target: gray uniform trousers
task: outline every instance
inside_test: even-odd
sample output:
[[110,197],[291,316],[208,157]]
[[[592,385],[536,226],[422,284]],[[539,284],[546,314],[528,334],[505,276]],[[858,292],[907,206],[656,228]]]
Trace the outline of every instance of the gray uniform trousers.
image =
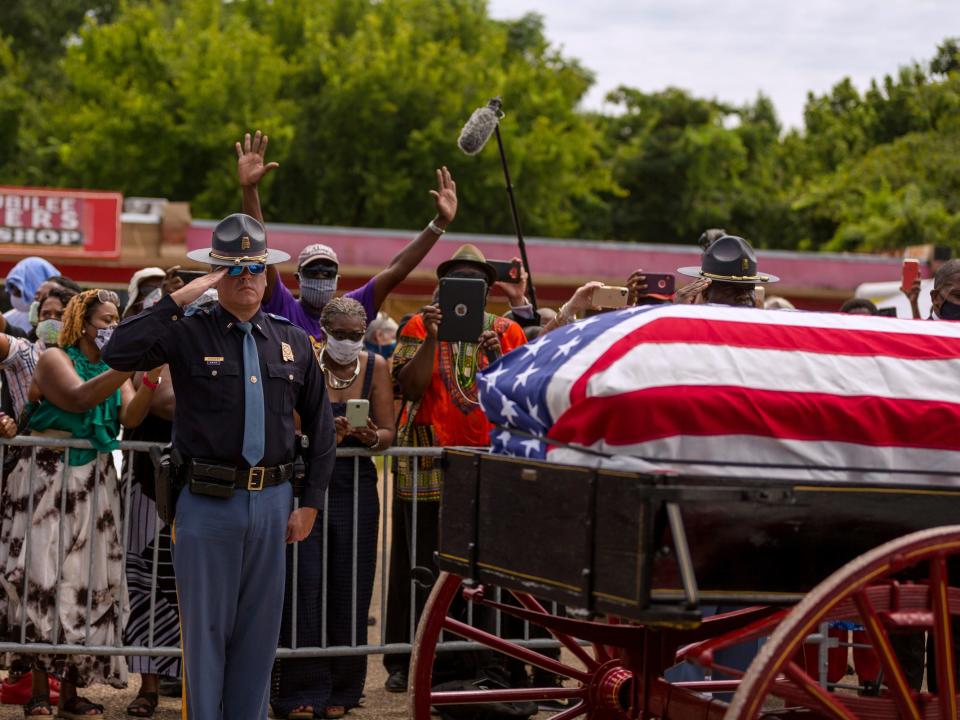
[[279,635],[284,595],[285,569],[285,532],[292,505],[292,489],[289,482],[257,491],[236,490],[231,498],[223,499],[194,494],[185,488],[178,499],[175,525],[174,564],[180,608],[184,670],[184,717],[193,720],[262,720],[267,717],[271,672]]

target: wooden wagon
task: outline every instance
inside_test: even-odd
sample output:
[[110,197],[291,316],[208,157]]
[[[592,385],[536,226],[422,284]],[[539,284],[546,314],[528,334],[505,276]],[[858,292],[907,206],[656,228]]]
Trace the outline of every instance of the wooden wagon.
[[[418,627],[411,679],[411,718],[428,720],[434,707],[480,703],[555,700],[566,705],[552,718],[712,720],[751,720],[758,717],[868,719],[895,718],[958,719],[957,657],[954,633],[960,630],[960,578],[953,563],[960,553],[960,478],[945,477],[942,486],[912,483],[909,475],[871,484],[856,481],[820,482],[640,474],[536,462],[465,449],[445,453],[438,563],[442,571]],[[434,690],[433,668],[440,636],[462,638],[563,678],[562,684],[506,689]],[[810,638],[831,624],[849,642],[851,632],[877,667],[873,678],[856,677],[827,687],[803,654]],[[470,607],[495,611],[541,629],[564,648],[559,658],[466,621],[449,609],[462,598]],[[717,661],[725,649],[766,638],[746,672]],[[664,671],[684,661],[703,669],[706,679],[670,682]],[[704,606],[738,608],[706,617]],[[909,660],[901,647],[920,644],[920,653]],[[924,656],[928,657],[923,685],[910,678],[923,672]]]

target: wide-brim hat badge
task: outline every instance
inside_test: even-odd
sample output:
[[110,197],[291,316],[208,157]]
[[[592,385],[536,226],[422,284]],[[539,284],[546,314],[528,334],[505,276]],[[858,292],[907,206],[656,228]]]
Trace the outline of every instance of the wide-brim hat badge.
[[723,235],[712,242],[703,253],[700,267],[692,266],[678,268],[678,273],[692,277],[705,278],[720,282],[744,284],[761,284],[778,282],[780,278],[774,275],[758,273],[757,259],[754,250],[746,240],[737,236]]
[[187,253],[188,258],[197,262],[220,266],[231,266],[255,264],[275,264],[289,260],[290,256],[282,251],[268,249],[263,225],[254,218],[245,214],[237,213],[229,216],[217,223],[213,230],[210,248],[194,250]]

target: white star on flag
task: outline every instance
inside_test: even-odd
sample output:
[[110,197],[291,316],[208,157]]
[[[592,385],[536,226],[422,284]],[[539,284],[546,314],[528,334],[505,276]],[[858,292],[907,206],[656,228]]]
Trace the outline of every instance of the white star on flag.
[[497,438],[502,445],[506,447],[511,437],[511,432],[504,430],[498,434]]
[[598,321],[601,316],[596,315],[589,318],[577,321],[568,326],[569,330],[568,334],[581,331],[590,325]]
[[502,399],[502,406],[499,413],[504,417],[507,423],[514,424],[516,417],[517,419],[516,403],[511,400],[503,394]]
[[538,451],[540,450],[541,444],[539,440],[529,439],[521,442],[521,446],[525,449],[527,459],[531,456],[531,452]]
[[580,339],[576,337],[565,343],[557,347],[557,353],[564,356],[569,355],[570,351],[575,347],[580,344]]
[[539,405],[533,403],[532,398],[528,398],[527,403],[527,408],[529,416],[539,424],[540,426],[545,427],[546,423],[540,417],[538,413],[539,409]]
[[508,370],[502,365],[492,372],[483,373],[480,377],[488,387],[492,387],[502,375],[507,374]]
[[513,390],[515,391],[520,387],[525,387],[526,380],[537,373],[538,371],[533,362],[528,368],[516,376],[516,380],[513,386]]
[[527,343],[521,346],[522,350],[531,356],[536,357],[537,353],[541,350],[548,344],[547,340],[538,340],[531,343]]

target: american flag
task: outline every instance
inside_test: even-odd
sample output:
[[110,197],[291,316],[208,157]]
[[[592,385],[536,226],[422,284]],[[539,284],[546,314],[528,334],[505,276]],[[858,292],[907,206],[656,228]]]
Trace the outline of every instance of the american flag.
[[509,353],[480,374],[480,404],[495,427],[491,434],[492,451],[526,458],[636,470],[718,475],[960,484],[960,323],[919,321],[852,315],[674,305],[628,309],[600,315],[563,327]]

